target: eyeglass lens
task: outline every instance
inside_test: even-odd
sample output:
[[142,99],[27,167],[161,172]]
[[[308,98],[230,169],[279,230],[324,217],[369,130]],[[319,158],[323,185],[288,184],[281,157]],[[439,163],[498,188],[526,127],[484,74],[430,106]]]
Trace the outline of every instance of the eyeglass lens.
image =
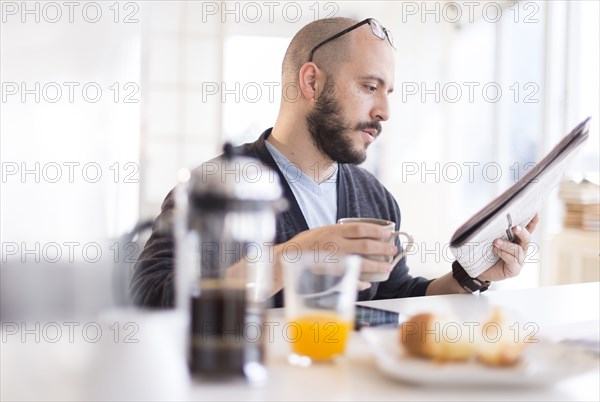
[[391,32],[383,27],[380,22],[374,19],[370,19],[372,20],[369,20],[369,24],[374,34],[375,35],[381,39],[385,39],[387,37],[388,40],[391,45],[395,48],[395,44],[392,36],[391,37]]

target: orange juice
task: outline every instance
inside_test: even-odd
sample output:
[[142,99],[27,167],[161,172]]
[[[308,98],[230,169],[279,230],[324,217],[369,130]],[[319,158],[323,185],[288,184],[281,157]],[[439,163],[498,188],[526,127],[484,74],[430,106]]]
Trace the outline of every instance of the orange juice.
[[296,354],[309,357],[314,360],[329,360],[338,355],[343,354],[346,344],[348,336],[352,327],[352,323],[342,320],[339,316],[332,314],[309,314],[296,318],[289,323],[290,333],[289,341],[292,343],[292,349]]

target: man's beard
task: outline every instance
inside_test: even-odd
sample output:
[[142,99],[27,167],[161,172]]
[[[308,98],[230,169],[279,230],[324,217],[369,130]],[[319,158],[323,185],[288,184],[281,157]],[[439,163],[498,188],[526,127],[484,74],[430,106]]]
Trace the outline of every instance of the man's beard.
[[360,123],[353,130],[351,126],[345,123],[342,114],[341,107],[335,96],[335,90],[336,86],[331,77],[326,83],[321,94],[315,103],[315,107],[313,111],[309,112],[306,118],[308,129],[317,148],[334,161],[340,163],[360,164],[366,160],[366,149],[354,149],[351,135],[358,135],[358,130],[373,128],[377,129],[377,136],[381,131],[381,124],[377,121]]

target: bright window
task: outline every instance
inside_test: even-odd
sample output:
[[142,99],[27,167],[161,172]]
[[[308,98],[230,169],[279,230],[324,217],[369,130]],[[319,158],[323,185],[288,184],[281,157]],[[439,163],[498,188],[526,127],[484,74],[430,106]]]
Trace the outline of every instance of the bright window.
[[221,92],[223,98],[223,118],[224,140],[237,144],[254,141],[265,129],[273,126],[278,113],[281,96],[281,68],[283,57],[291,39],[282,37],[232,36],[225,40],[224,49],[224,83]]

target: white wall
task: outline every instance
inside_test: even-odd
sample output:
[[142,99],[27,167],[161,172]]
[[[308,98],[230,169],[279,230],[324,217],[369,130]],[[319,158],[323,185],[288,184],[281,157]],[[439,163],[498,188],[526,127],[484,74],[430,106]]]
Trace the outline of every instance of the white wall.
[[[137,205],[139,174],[138,170],[140,78],[140,23],[115,23],[107,4],[97,22],[94,8],[88,10],[89,14],[83,14],[81,9],[75,9],[69,22],[68,8],[45,7],[47,3],[4,3],[1,37],[2,109],[1,133],[2,187],[2,241],[76,241],[120,234],[134,223]],[[125,103],[127,94],[132,94],[131,99],[137,103]]]
[[110,299],[110,275],[112,266],[121,259],[116,248],[111,249],[112,241],[133,226],[137,219],[139,190],[140,84],[140,22],[123,22],[124,14],[113,14],[110,3],[95,3],[97,7],[69,9],[61,3],[35,2],[1,2],[0,63],[2,94],[0,106],[0,158],[2,167],[0,201],[1,276],[2,314],[43,314],[69,311],[76,314],[93,310]]

